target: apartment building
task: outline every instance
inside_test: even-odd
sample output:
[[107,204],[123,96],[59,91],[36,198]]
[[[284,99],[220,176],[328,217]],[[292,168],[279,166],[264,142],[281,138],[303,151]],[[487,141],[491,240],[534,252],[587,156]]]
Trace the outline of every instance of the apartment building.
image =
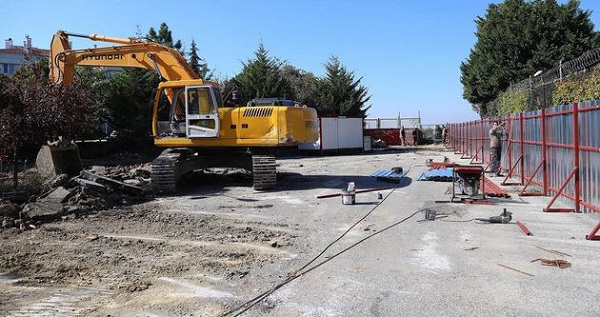
[[0,50],[0,74],[7,75],[12,75],[21,67],[25,65],[30,64],[44,57],[49,57],[49,50],[37,48],[32,46],[32,38],[27,34],[22,46],[15,45],[12,38],[5,39],[5,48]]

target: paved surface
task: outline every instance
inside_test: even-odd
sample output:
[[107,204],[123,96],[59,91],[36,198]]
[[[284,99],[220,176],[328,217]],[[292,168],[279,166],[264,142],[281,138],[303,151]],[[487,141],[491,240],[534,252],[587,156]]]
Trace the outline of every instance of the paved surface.
[[[385,199],[379,203],[375,193],[356,194],[357,205],[342,205],[339,197],[311,201],[310,208],[302,211],[303,218],[319,225],[309,236],[319,236],[319,241],[307,240],[323,248],[365,215],[371,213],[328,251],[316,263],[364,238],[368,239],[281,288],[268,299],[276,304],[270,316],[579,316],[600,316],[600,241],[585,241],[585,236],[599,220],[596,215],[567,213],[542,213],[550,199],[546,197],[518,197],[514,187],[510,198],[489,199],[494,205],[448,203],[450,195],[445,194],[450,183],[413,181],[426,169],[425,160],[442,161],[444,156],[457,163],[468,164],[449,152],[422,151],[418,153],[384,153],[350,157],[344,157],[344,161],[357,163],[342,166],[336,157],[303,159],[304,170],[310,170],[312,164],[333,164],[331,173],[339,176],[370,175],[371,170],[400,166],[409,171],[406,179],[394,189],[381,191]],[[514,214],[510,224],[492,224],[469,220],[473,218],[499,215],[505,208]],[[436,210],[438,214],[448,216],[434,221],[422,221],[425,213],[419,212],[404,222],[399,222],[425,207]],[[564,269],[542,265],[538,258],[567,260],[572,266]],[[515,223],[518,219],[532,231],[533,236],[526,236]],[[317,254],[303,254],[294,261],[300,264]],[[357,176],[357,188],[364,188],[366,179]],[[566,253],[571,256],[561,256],[537,247]],[[247,316],[259,316],[262,312],[250,309]],[[283,162],[283,169],[297,162]],[[320,190],[323,194],[332,190]]]

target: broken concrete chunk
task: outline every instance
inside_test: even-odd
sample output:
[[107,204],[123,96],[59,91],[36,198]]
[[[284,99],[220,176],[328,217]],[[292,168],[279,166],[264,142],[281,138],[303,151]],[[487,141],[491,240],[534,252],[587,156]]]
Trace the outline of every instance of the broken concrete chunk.
[[105,174],[106,172],[106,167],[102,166],[95,166],[97,165],[90,167],[90,171],[95,174]]
[[64,207],[65,213],[65,214],[69,215],[70,214],[76,214],[81,211],[80,210],[79,206],[73,205],[68,205]]
[[62,214],[63,210],[63,206],[60,202],[52,201],[36,201],[38,202],[29,203],[25,205],[22,212],[25,218],[29,218],[35,221],[42,220],[51,220],[59,218]]
[[58,187],[44,198],[44,200],[49,201],[53,201],[61,203],[66,202],[71,195],[72,195],[71,191],[68,190],[63,187]]
[[7,217],[2,219],[1,224],[2,228],[7,229],[5,228],[10,228],[15,226],[15,221],[13,218]]
[[98,175],[85,170],[84,170],[80,172],[79,177],[81,179],[89,180],[92,181],[96,181]]
[[151,171],[145,168],[141,168],[141,167],[139,168],[135,168],[130,170],[129,173],[131,175],[146,178],[150,178],[151,172]]
[[106,177],[102,176],[98,176],[97,181],[96,179],[97,182],[115,189],[117,189],[125,193],[133,195],[139,195],[142,193],[142,189],[140,187],[132,185],[127,184],[123,182],[119,181]]
[[81,185],[84,190],[90,190],[93,192],[98,192],[103,193],[107,192],[107,187],[94,181],[89,180],[80,178],[77,178],[76,181]]
[[18,218],[18,209],[17,205],[7,201],[0,201],[0,216],[14,218]]
[[60,174],[44,182],[44,186],[48,188],[55,188],[59,186],[65,186],[68,182],[70,178],[67,174]]
[[81,177],[91,180],[110,188],[121,191],[121,192],[132,195],[138,195],[142,194],[142,188],[137,186],[128,184],[124,182],[108,177],[100,175],[96,175],[86,171],[81,171]]
[[136,186],[141,186],[142,184],[143,183],[139,180],[137,179],[125,179],[123,182],[126,184]]

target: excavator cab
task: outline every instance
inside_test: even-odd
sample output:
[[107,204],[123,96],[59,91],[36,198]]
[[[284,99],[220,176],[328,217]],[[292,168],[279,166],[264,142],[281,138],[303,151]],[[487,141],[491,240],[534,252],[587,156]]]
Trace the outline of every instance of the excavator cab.
[[217,89],[209,85],[203,85],[199,86],[185,86],[186,106],[186,136],[190,138],[219,137],[219,114],[218,110],[222,105],[221,94]]
[[208,138],[215,138],[219,136],[220,121],[219,120],[219,109],[222,105],[222,102],[220,90],[212,85],[195,85],[191,85],[171,87],[159,87],[157,94],[158,105],[157,106],[157,120],[156,124],[159,137]]

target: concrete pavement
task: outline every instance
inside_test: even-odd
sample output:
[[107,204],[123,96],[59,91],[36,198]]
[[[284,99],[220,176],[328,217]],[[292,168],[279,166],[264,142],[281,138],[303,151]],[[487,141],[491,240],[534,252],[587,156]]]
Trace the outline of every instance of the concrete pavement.
[[[415,181],[419,174],[426,170],[425,159],[440,161],[446,156],[455,163],[468,164],[451,152],[423,151],[402,153],[386,152],[367,155],[315,158],[283,161],[280,170],[286,171],[300,163],[308,175],[314,166],[314,172],[328,177],[330,188],[310,189],[303,198],[312,206],[300,217],[309,222],[306,240],[312,250],[294,259],[293,267],[299,267],[365,215],[371,213],[328,250],[315,264],[363,239],[367,239],[276,291],[266,301],[268,309],[250,309],[245,315],[293,316],[600,316],[600,241],[589,241],[584,238],[598,221],[597,215],[566,213],[543,213],[550,197],[518,197],[513,191],[510,198],[490,198],[494,205],[448,203],[451,195],[445,194],[451,183]],[[357,205],[342,205],[340,197],[316,200],[316,195],[330,192],[355,174],[358,187],[395,185],[372,181],[363,177],[378,169],[387,169],[393,166],[401,166],[408,171],[406,179],[394,189],[381,191],[385,198],[380,204],[375,193],[356,194]],[[504,208],[514,214],[510,224],[490,224],[470,219],[499,215]],[[420,212],[402,223],[397,222],[424,208],[430,208],[447,217],[424,222],[424,213]],[[539,258],[564,260],[571,263],[571,267],[562,269],[531,261]],[[518,219],[534,233],[527,237],[515,223]],[[561,256],[539,248],[561,251],[571,256]],[[336,175],[342,180],[336,183]]]

